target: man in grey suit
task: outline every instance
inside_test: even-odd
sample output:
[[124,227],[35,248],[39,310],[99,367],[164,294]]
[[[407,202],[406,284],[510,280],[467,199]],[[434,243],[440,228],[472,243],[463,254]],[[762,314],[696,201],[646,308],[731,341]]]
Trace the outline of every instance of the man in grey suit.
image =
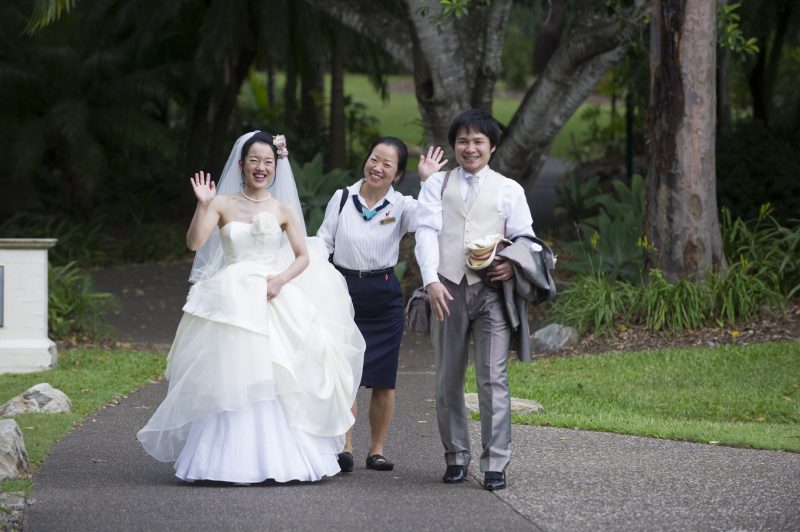
[[507,375],[507,361],[511,331],[505,312],[501,282],[513,278],[513,268],[507,260],[498,256],[486,272],[487,283],[474,271],[466,267],[467,243],[484,236],[497,233],[512,239],[522,235],[533,235],[531,215],[523,189],[518,183],[490,169],[488,163],[498,144],[500,133],[499,125],[489,113],[479,109],[470,109],[458,115],[451,123],[448,136],[459,166],[451,171],[436,173],[427,180],[419,196],[415,253],[430,300],[433,316],[431,331],[436,367],[436,408],[439,431],[445,450],[446,470],[443,483],[463,483],[470,460],[469,437],[463,389],[470,336],[475,346],[476,376],[481,417],[482,452],[479,465],[484,473],[484,488],[488,490],[504,489],[506,485],[505,471],[511,456],[510,396]]

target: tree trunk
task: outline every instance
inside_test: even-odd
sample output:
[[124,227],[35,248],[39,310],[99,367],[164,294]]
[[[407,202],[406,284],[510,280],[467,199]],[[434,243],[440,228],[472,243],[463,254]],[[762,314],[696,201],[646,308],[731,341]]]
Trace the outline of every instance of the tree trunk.
[[[495,0],[490,6],[475,2],[470,7],[470,17],[443,17],[443,6],[437,2],[430,6],[430,12],[426,14],[420,13],[418,0],[405,0],[405,6],[412,28],[415,90],[425,132],[426,143],[443,146],[450,161],[454,162],[447,135],[449,124],[458,113],[472,107],[479,107],[491,112],[494,86],[499,76],[501,66],[502,44],[511,4],[511,0]],[[441,20],[439,24],[433,24],[431,20]]]
[[[377,43],[402,65],[413,68],[416,95],[424,128],[425,142],[445,147],[448,159],[454,161],[447,137],[448,124],[456,114],[470,107],[479,107],[491,111],[494,87],[501,68],[502,45],[511,4],[511,0],[495,0],[488,5],[482,2],[470,2],[468,15],[462,17],[444,16],[441,2],[427,2],[423,13],[419,0],[404,0],[406,22],[384,10],[376,2],[353,0],[304,0],[309,4]],[[534,85],[528,89],[524,100],[505,131],[492,162],[493,168],[513,178],[521,179],[528,175],[536,175],[553,140],[563,125],[590,93],[598,80],[621,56],[628,46],[632,35],[639,27],[647,0],[634,0],[632,7],[626,9],[623,17],[608,16],[603,2],[582,9],[578,15],[585,20],[563,41]]]
[[214,117],[208,149],[212,167],[221,172],[228,155],[231,143],[230,136],[231,120],[242,84],[248,73],[255,57],[256,51],[253,47],[240,50],[234,64],[226,68],[225,81],[217,95]]
[[762,43],[756,57],[756,61],[748,77],[748,85],[750,92],[754,118],[769,126],[769,119],[766,102],[765,85],[766,48]]
[[305,127],[315,132],[324,128],[325,124],[323,108],[322,103],[324,91],[324,66],[313,57],[309,55],[301,71],[301,98],[300,102],[301,106],[300,113],[302,122]]
[[652,6],[650,55],[651,83],[648,123],[649,132],[646,225],[645,230],[651,247],[648,259],[650,266],[661,269],[667,279],[674,282],[686,278],[701,278],[711,271],[725,269],[725,260],[722,253],[715,185],[715,98],[716,34],[715,3],[704,0],[653,0]]
[[207,149],[209,133],[208,111],[211,93],[210,88],[206,86],[200,86],[193,89],[193,93],[188,111],[188,119],[187,123],[188,137],[185,151],[186,155],[183,169],[185,176],[190,176],[193,172],[203,169],[208,171],[208,154]]
[[334,27],[331,32],[331,81],[329,143],[330,156],[328,164],[330,168],[345,168],[347,164],[346,137],[344,99],[344,75],[343,52],[341,37],[338,30]]
[[550,8],[544,19],[537,27],[536,35],[533,54],[533,73],[537,76],[541,74],[560,45],[560,37],[564,27],[566,17],[565,14],[566,0],[553,0],[550,4]]
[[627,39],[636,27],[631,25],[621,29],[617,20],[604,20],[585,32],[570,36],[553,56],[545,70],[527,91],[503,138],[503,143],[494,158],[494,168],[508,176],[523,181],[534,180],[538,174],[554,138],[569,118],[585,100],[599,80],[621,57],[628,45]]

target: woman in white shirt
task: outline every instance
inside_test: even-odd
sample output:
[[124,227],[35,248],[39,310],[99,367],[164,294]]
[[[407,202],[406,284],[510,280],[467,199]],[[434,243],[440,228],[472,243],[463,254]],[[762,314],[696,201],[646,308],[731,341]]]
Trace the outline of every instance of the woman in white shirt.
[[[400,239],[407,233],[416,230],[416,199],[396,192],[393,186],[405,175],[408,152],[405,143],[394,137],[380,137],[373,142],[363,166],[363,178],[346,189],[336,192],[328,203],[323,223],[317,234],[325,243],[336,267],[345,278],[355,311],[355,321],[367,343],[361,385],[372,389],[369,414],[371,441],[366,463],[368,469],[391,471],[395,465],[383,456],[384,443],[393,412],[399,348],[403,332],[403,294],[393,269],[398,260]],[[440,169],[447,161],[441,161],[444,152],[437,148],[420,157],[419,169],[421,181]],[[353,471],[352,430],[347,433],[346,445],[339,455],[339,465],[344,472]]]

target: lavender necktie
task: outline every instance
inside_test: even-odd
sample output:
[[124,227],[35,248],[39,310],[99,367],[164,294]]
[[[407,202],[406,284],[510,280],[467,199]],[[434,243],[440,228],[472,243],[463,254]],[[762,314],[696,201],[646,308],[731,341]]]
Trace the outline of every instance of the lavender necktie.
[[477,197],[478,189],[478,177],[473,175],[466,175],[467,182],[468,188],[465,199],[466,210],[470,211]]

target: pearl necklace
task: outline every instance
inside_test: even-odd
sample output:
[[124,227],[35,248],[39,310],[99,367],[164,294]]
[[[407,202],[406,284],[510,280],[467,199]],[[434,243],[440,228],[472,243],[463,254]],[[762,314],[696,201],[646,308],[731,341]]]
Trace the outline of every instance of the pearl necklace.
[[267,196],[262,199],[256,199],[249,196],[242,190],[241,189],[240,193],[243,197],[252,202],[256,203],[260,203],[265,201],[271,198],[271,194],[267,191]]

